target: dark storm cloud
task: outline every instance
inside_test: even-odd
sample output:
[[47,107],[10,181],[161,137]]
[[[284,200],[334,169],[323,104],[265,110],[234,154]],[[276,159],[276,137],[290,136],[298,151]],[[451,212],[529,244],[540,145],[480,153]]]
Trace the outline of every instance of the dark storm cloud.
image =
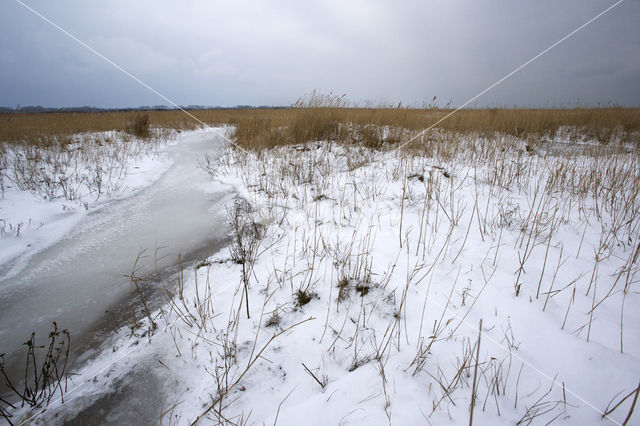
[[[347,94],[350,99],[415,103],[437,96],[441,105],[451,98],[454,105],[464,102],[613,3],[606,0],[583,0],[519,2],[507,1],[391,1],[227,2],[196,1],[186,2],[63,1],[53,2],[32,0],[27,3],[179,104],[233,105],[238,104],[291,104],[301,95],[315,89]],[[131,106],[167,103],[11,0],[0,4],[0,77],[1,105],[94,106]],[[640,100],[640,2],[628,0],[477,101],[477,105],[561,106],[580,102],[584,105],[612,103],[637,106]]]

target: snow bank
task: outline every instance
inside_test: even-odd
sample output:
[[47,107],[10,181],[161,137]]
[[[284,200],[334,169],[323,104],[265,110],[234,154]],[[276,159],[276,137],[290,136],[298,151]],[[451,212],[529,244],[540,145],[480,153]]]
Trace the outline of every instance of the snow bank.
[[186,266],[166,293],[167,305],[130,329],[124,328],[108,344],[111,349],[78,373],[64,406],[53,405],[44,418],[70,418],[99,399],[99,394],[115,392],[115,383],[143,366],[164,384],[147,392],[159,395],[158,418],[167,423],[327,424],[457,424],[469,422],[471,402],[475,424],[547,423],[572,424],[622,423],[630,407],[630,398],[603,421],[606,405],[635,389],[640,372],[640,298],[637,287],[640,205],[637,195],[640,169],[638,151],[553,155],[508,138],[487,140],[474,135],[433,141],[426,135],[419,149],[408,152],[383,152],[325,142],[262,151],[258,157],[232,150],[222,159],[216,179],[243,188],[249,207],[235,207],[236,229],[233,246],[204,262]]

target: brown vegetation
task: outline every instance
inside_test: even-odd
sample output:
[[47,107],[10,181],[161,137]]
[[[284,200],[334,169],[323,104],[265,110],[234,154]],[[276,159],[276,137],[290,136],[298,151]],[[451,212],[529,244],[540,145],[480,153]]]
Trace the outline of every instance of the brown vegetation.
[[[347,142],[361,142],[370,147],[378,147],[384,142],[393,143],[402,141],[406,136],[403,131],[417,131],[428,128],[449,114],[452,110],[432,109],[403,109],[306,107],[274,111],[262,110],[235,118],[237,143],[246,148],[255,149],[267,148],[279,145],[320,140],[339,140]],[[603,109],[539,110],[527,109],[495,109],[461,110],[436,125],[437,128],[460,133],[476,132],[489,136],[499,133],[521,137],[546,135],[552,138],[561,127],[566,126],[579,130],[581,135],[589,135],[603,143],[609,143],[614,136],[621,134],[631,135],[640,129],[640,109],[607,108]]]
[[[197,119],[209,125],[229,124],[236,126],[235,136],[238,144],[245,148],[258,149],[317,140],[339,140],[349,142],[361,142],[374,148],[384,142],[392,143],[402,141],[405,131],[413,132],[427,128],[446,116],[453,110],[430,108],[421,109],[407,108],[374,108],[352,107],[340,98],[310,96],[289,108],[219,109],[188,111]],[[477,132],[489,136],[497,132],[520,137],[548,135],[552,138],[561,126],[574,127],[583,135],[589,135],[603,143],[607,143],[618,134],[632,135],[640,130],[640,108],[578,108],[574,109],[463,109],[437,124],[437,128],[460,133]],[[52,136],[67,136],[79,133],[115,130],[131,132],[139,119],[148,118],[147,126],[151,128],[192,129],[202,125],[180,110],[165,111],[150,111],[143,114],[137,111],[119,112],[18,114],[0,114],[0,141],[11,142],[49,143]]]

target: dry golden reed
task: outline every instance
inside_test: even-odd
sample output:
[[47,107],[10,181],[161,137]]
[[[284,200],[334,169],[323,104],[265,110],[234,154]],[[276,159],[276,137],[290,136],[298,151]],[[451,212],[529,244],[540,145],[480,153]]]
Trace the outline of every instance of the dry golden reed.
[[[374,148],[384,142],[400,142],[399,138],[394,139],[385,128],[415,131],[427,128],[448,114],[452,110],[429,108],[424,109],[379,107],[375,108],[353,107],[339,97],[321,100],[315,99],[297,102],[292,108],[219,109],[189,111],[199,120],[209,125],[234,125],[236,142],[244,148],[255,149],[319,140],[332,140],[348,142],[361,142]],[[475,132],[487,135],[499,133],[521,137],[547,135],[553,137],[562,126],[572,127],[604,143],[608,143],[616,132],[630,138],[640,130],[640,108],[578,108],[574,109],[463,109],[435,126],[445,130],[462,133]],[[114,130],[131,131],[142,115],[139,111],[74,113],[0,114],[0,142],[46,143],[54,136],[62,137],[80,133]],[[148,126],[152,128],[189,129],[200,127],[200,123],[180,110],[144,112],[144,117],[148,117]]]
[[[245,148],[259,149],[288,144],[320,140],[333,140],[345,142],[359,142],[370,147],[378,147],[384,142],[403,142],[402,130],[417,131],[428,128],[452,111],[441,109],[303,107],[272,111],[261,111],[251,115],[239,116],[234,120],[236,142]],[[499,133],[521,137],[546,135],[552,137],[563,127],[573,128],[583,135],[608,144],[616,134],[625,138],[636,138],[640,127],[640,109],[607,108],[603,109],[549,109],[543,110],[525,109],[483,109],[461,110],[435,126],[457,134],[473,132],[489,136]]]

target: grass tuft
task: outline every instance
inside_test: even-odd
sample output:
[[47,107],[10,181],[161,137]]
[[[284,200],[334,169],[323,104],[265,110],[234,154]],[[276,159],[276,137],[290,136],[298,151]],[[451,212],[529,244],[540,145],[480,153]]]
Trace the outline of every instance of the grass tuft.
[[299,307],[303,306],[307,304],[316,296],[315,293],[308,291],[309,290],[298,289],[295,294],[295,301],[297,306]]
[[151,135],[149,128],[150,122],[149,113],[143,113],[137,115],[132,123],[128,127],[127,131],[132,135],[142,139],[148,139]]

